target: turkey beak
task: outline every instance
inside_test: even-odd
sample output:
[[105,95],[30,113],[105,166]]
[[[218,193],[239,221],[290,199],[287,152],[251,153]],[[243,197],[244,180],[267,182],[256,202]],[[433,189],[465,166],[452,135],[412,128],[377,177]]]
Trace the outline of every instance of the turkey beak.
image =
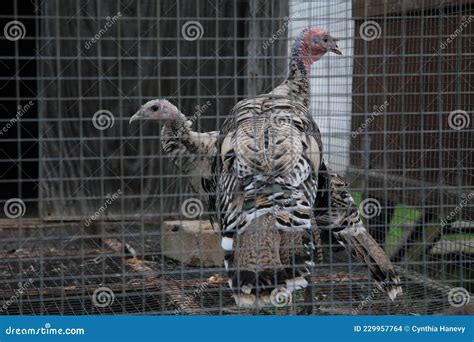
[[342,51],[340,49],[336,44],[335,47],[331,48],[331,50],[330,51],[338,55],[342,55]]
[[334,46],[329,50],[332,52],[338,55],[342,55],[342,51],[341,50],[338,46],[337,43],[338,39],[333,38]]
[[142,119],[144,116],[141,110],[137,111],[129,120],[129,124],[130,124],[134,121],[136,121]]

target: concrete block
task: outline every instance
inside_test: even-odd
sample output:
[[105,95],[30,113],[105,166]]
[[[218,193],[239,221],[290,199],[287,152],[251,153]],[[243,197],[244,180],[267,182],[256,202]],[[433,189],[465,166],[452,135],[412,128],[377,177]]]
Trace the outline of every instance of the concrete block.
[[191,220],[187,221],[165,221],[162,226],[161,247],[163,255],[189,266],[223,266],[224,254],[220,246],[220,237],[213,228],[209,221]]

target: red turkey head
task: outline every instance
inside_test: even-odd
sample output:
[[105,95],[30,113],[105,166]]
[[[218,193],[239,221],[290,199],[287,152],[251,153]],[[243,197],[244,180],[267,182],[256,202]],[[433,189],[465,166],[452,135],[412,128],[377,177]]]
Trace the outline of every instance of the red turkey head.
[[338,40],[332,37],[327,31],[316,28],[309,28],[302,31],[299,37],[296,39],[294,48],[301,57],[306,67],[320,59],[326,52],[332,52],[342,56],[342,53],[337,43]]

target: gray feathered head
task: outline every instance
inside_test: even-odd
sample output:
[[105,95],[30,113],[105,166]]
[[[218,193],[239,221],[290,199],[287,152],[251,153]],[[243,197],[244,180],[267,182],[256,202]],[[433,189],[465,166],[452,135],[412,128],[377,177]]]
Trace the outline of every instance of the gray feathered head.
[[160,99],[156,99],[147,102],[130,118],[129,123],[138,120],[158,120],[166,125],[179,119],[180,113],[176,106],[166,100]]

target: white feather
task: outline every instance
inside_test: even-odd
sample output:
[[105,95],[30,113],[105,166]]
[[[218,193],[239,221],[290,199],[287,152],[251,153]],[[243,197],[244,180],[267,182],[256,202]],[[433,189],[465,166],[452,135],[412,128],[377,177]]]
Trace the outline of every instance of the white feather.
[[241,287],[241,291],[246,294],[250,294],[252,289],[252,286],[247,284],[248,285],[245,285]]
[[402,291],[401,287],[395,287],[388,291],[388,295],[391,300],[394,301],[396,298],[398,294],[402,293]]
[[224,250],[228,251],[232,251],[233,247],[233,238],[223,237],[221,241],[221,246]]
[[295,291],[296,290],[304,288],[308,285],[308,281],[304,278],[302,277],[299,277],[295,278],[286,280],[286,288],[291,292]]

